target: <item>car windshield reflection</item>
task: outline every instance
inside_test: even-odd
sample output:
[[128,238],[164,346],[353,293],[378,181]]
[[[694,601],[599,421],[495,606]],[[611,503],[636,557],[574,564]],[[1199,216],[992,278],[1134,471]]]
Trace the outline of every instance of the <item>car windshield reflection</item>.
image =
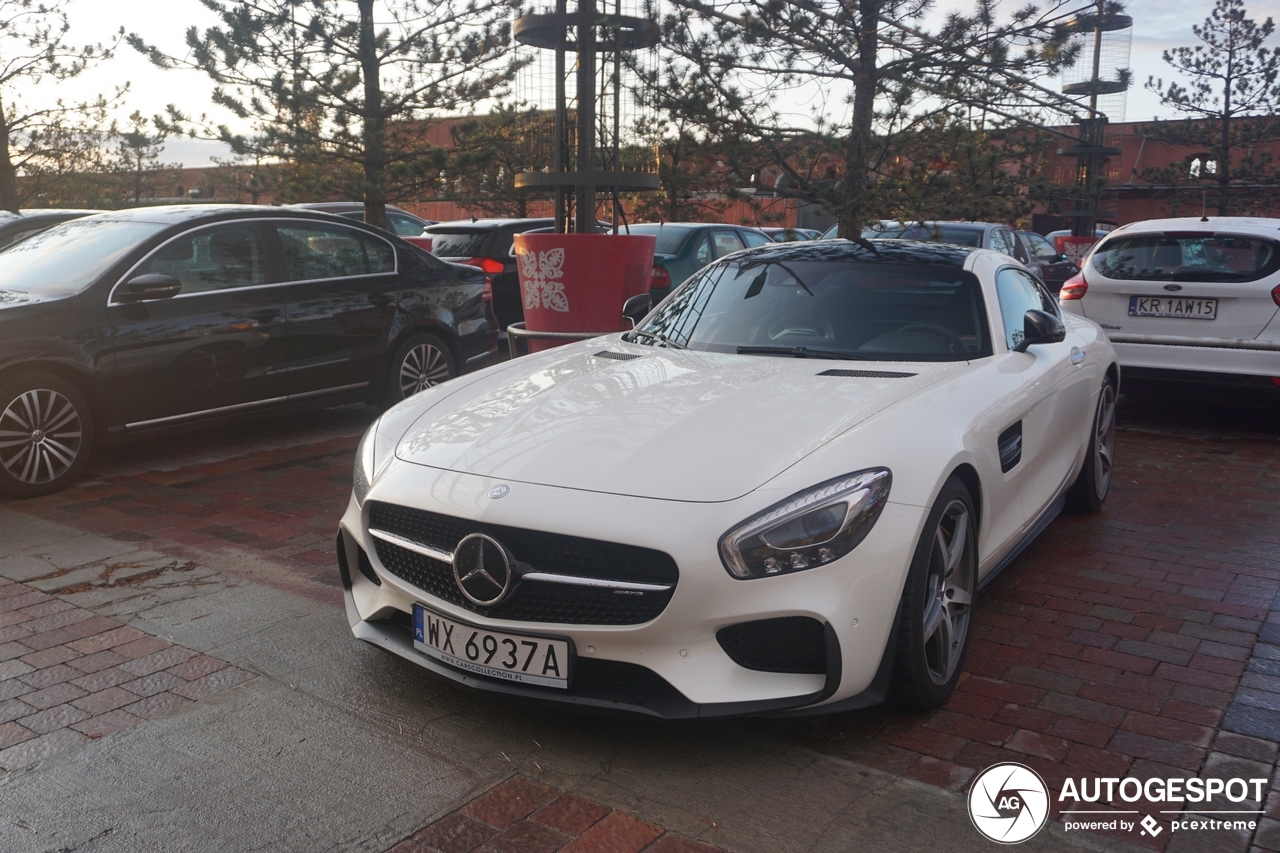
[[10,246],[0,252],[0,290],[51,296],[75,294],[89,286],[144,240],[164,229],[165,225],[148,222],[118,220],[93,216],[57,225]]
[[629,339],[642,344],[748,355],[893,361],[964,361],[992,354],[979,284],[972,274],[951,267],[761,258],[747,258],[711,266],[670,297]]

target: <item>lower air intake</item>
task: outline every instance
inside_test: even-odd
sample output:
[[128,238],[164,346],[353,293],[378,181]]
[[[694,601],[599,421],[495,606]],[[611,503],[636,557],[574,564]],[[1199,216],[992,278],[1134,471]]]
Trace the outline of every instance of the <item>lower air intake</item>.
[[766,672],[813,674],[824,674],[826,670],[826,647],[823,623],[809,617],[792,616],[747,622],[723,628],[717,632],[716,639],[729,657],[737,664],[747,669]]

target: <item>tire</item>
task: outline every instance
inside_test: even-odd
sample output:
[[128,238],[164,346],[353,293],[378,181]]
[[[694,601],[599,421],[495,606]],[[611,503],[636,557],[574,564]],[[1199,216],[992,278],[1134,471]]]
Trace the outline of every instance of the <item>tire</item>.
[[952,694],[961,673],[972,629],[977,579],[977,527],[972,498],[961,481],[953,477],[946,482],[928,516],[922,537],[916,548],[902,594],[892,688],[897,703],[916,709],[936,708]]
[[397,350],[391,362],[384,402],[389,406],[430,387],[458,376],[456,361],[450,349],[438,336],[428,333],[419,333],[410,336]]
[[1075,512],[1088,513],[1100,511],[1107,498],[1112,477],[1115,439],[1116,390],[1111,377],[1107,376],[1103,381],[1090,435],[1088,448],[1081,472],[1069,490],[1067,496],[1068,507]]
[[59,491],[78,477],[87,463],[92,448],[94,431],[92,411],[83,393],[71,382],[49,373],[33,372],[19,375],[0,383],[0,493],[15,498],[30,498]]

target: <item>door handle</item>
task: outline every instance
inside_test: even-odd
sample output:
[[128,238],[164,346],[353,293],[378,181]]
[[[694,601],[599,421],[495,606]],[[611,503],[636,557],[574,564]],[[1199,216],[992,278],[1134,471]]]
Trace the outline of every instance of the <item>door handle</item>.
[[1086,352],[1077,347],[1072,347],[1070,355],[1070,360],[1073,365],[1078,367],[1086,360]]
[[393,300],[389,294],[376,293],[368,295],[368,301],[378,308],[384,308],[391,304]]
[[259,309],[253,311],[247,312],[247,316],[254,320],[260,325],[266,326],[271,324],[282,312],[277,309]]

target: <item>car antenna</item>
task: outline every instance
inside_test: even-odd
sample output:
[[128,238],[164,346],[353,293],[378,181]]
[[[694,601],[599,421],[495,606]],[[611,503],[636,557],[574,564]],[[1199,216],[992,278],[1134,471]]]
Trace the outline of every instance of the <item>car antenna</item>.
[[1207,189],[1202,189],[1202,216],[1200,220],[1202,222],[1207,222],[1209,221],[1206,210],[1207,206]]
[[471,216],[471,222],[473,223],[477,222],[477,219],[473,213]]

